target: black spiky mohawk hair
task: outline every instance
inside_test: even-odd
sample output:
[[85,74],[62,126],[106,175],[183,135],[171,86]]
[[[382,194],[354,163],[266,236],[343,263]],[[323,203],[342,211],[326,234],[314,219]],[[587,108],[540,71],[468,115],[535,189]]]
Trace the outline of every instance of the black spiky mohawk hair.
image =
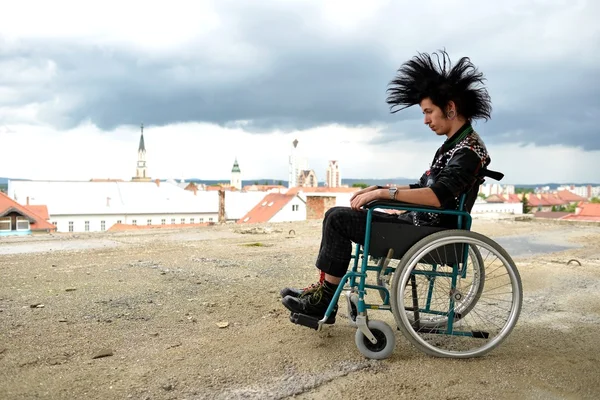
[[442,49],[441,54],[433,53],[435,60],[428,53],[420,53],[405,63],[398,69],[396,77],[389,84],[387,102],[390,106],[390,111],[394,113],[420,103],[424,98],[430,98],[432,102],[444,111],[450,100],[456,104],[457,113],[469,120],[481,119],[490,120],[492,108],[490,96],[483,84],[485,78],[471,62],[468,57],[461,58],[457,64],[453,66],[446,51]]

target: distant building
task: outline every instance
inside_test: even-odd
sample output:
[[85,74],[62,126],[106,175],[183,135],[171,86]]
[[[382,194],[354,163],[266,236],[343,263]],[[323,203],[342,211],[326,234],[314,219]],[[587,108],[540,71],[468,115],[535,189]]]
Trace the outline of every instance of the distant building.
[[337,160],[330,160],[329,163],[326,174],[326,185],[333,188],[337,187],[341,187],[341,176],[340,172],[339,163]]
[[141,133],[139,145],[138,150],[138,158],[136,170],[136,176],[132,178],[132,181],[145,182],[150,182],[151,178],[148,176],[146,162],[146,152],[143,134],[143,123],[141,126]]
[[295,186],[304,187],[317,187],[318,185],[318,181],[315,173],[314,170],[302,170],[299,175],[297,185]]
[[297,147],[299,142],[296,138],[292,143],[292,147],[291,152],[289,158],[288,169],[289,167],[288,176],[288,188],[290,188],[298,186],[298,179],[302,171],[308,169],[308,165],[307,160],[299,155]]
[[295,221],[301,221],[306,220],[307,213],[306,210],[306,201],[293,192],[288,194],[276,193],[269,193],[254,207],[237,221],[239,224],[248,223],[267,223]]
[[37,205],[33,206],[28,204],[22,205],[9,197],[5,193],[0,193],[0,236],[27,235],[37,232],[42,232],[46,233],[56,231],[56,227],[48,222],[49,217],[46,205]]
[[230,186],[237,188],[235,189],[241,190],[242,188],[242,182],[241,171],[236,157],[231,173],[231,177]]
[[594,197],[600,197],[600,186],[593,186],[589,185],[583,186],[568,185],[558,186],[557,191],[561,192],[562,191],[568,191],[576,195],[586,199],[590,199]]
[[218,191],[202,191],[194,192],[180,188],[175,184],[160,182],[157,178],[156,182],[106,182],[72,181],[8,181],[8,196],[15,201],[26,201],[31,205],[46,205],[50,223],[56,226],[57,232],[96,232],[107,231],[114,225],[129,225],[150,227],[161,225],[171,225],[182,226],[192,224],[218,222],[219,202]]
[[502,196],[498,195],[491,195],[493,201],[489,202],[480,198],[477,198],[473,206],[470,214],[474,217],[497,217],[501,215],[518,215],[523,214],[523,203],[514,201],[508,199],[505,201],[501,201]]
[[503,185],[496,183],[487,183],[480,186],[479,190],[479,194],[483,194],[486,197],[493,195],[508,195],[515,194],[515,189],[514,185]]

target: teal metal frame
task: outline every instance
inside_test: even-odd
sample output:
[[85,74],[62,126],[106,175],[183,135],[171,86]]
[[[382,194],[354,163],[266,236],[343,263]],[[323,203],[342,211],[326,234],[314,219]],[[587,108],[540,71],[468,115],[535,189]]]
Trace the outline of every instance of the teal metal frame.
[[[358,296],[357,313],[362,315],[367,309],[386,310],[392,311],[389,302],[389,291],[385,287],[367,284],[366,281],[368,271],[379,271],[380,267],[372,265],[368,265],[369,253],[369,245],[371,233],[372,217],[374,209],[385,209],[400,210],[454,215],[459,216],[458,220],[457,229],[471,230],[472,218],[469,212],[464,209],[464,204],[467,196],[463,194],[460,198],[459,206],[457,210],[451,210],[428,208],[424,208],[417,205],[413,206],[405,203],[398,203],[398,205],[382,204],[375,203],[367,207],[366,233],[365,234],[364,245],[356,245],[356,249],[355,253],[352,257],[354,260],[352,269],[343,276],[334,296],[327,309],[321,323],[325,322],[329,317],[338,301],[342,291],[344,290],[347,282],[350,281],[350,288],[353,290],[358,286],[357,292]],[[366,304],[364,299],[365,295],[365,289],[371,288],[385,293],[385,299],[383,304]],[[459,274],[466,275],[466,267],[462,271],[458,271],[458,266],[454,264],[452,275],[452,287],[456,286],[456,279]],[[454,300],[451,295],[450,304],[450,310],[448,328],[452,333],[452,325],[454,318],[453,304]],[[432,313],[438,313],[432,310],[428,310],[429,306],[429,301],[424,311]],[[361,254],[363,255],[359,273],[358,269],[359,259]],[[468,247],[465,245],[465,257],[468,257]],[[430,298],[433,282],[431,279],[429,296]],[[448,275],[444,273],[436,273],[436,276]],[[394,272],[395,268],[389,268],[386,271]],[[442,311],[438,314],[444,314]]]

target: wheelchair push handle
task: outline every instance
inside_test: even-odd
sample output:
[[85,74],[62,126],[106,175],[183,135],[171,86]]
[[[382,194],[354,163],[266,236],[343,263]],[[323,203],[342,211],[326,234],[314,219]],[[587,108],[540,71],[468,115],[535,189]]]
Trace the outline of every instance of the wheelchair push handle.
[[482,178],[484,177],[488,177],[497,181],[501,181],[503,179],[504,175],[503,173],[485,168],[484,168],[479,172],[478,176]]

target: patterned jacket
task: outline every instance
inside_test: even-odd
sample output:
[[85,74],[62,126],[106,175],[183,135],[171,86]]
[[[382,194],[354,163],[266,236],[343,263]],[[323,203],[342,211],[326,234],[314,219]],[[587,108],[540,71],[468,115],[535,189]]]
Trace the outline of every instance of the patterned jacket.
[[[461,194],[466,193],[467,197],[465,203],[466,209],[470,212],[477,197],[480,185],[483,181],[478,175],[481,169],[488,166],[492,162],[485,145],[480,137],[473,129],[470,123],[466,123],[458,132],[449,139],[437,150],[429,169],[425,172],[417,183],[410,185],[411,189],[427,187],[431,188],[438,198],[443,209],[458,209]],[[400,215],[400,219],[407,220],[418,226],[439,226],[451,228],[456,227],[457,216],[423,212],[408,212]]]

